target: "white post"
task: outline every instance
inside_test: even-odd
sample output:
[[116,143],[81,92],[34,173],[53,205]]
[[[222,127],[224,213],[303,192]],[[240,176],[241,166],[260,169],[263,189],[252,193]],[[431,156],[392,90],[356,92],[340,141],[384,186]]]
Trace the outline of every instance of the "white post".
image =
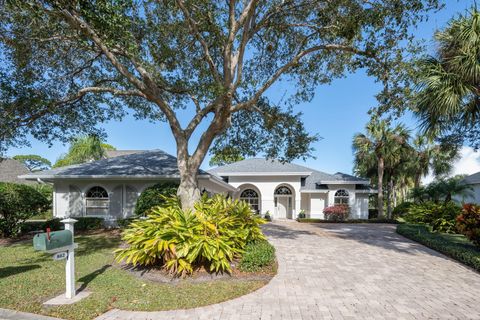
[[[71,247],[68,251],[68,254],[66,262],[66,298],[69,299],[75,298],[76,293],[75,277],[74,246],[73,242]],[[68,218],[60,221],[65,224],[65,230],[71,231],[72,235],[72,243],[74,240],[74,224],[78,220]]]

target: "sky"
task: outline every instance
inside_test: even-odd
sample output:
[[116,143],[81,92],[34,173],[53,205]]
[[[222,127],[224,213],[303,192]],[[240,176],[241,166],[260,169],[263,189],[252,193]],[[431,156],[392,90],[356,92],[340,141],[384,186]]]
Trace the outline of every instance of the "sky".
[[[335,80],[331,84],[318,87],[314,99],[310,102],[297,105],[294,110],[303,112],[303,119],[307,131],[317,134],[323,138],[313,145],[315,158],[311,158],[304,161],[298,160],[293,162],[319,170],[331,173],[339,172],[352,173],[353,163],[353,156],[351,146],[352,139],[355,133],[362,132],[369,119],[368,110],[376,105],[375,95],[381,88],[362,71],[351,74],[347,74],[344,78]],[[160,149],[175,155],[176,151],[174,140],[169,127],[166,123],[151,123],[147,121],[135,120],[132,116],[128,116],[119,122],[112,121],[102,125],[108,135],[107,142],[120,150],[130,149],[137,150]],[[434,49],[433,35],[436,30],[444,28],[449,20],[460,13],[463,13],[474,4],[474,0],[445,0],[446,7],[438,12],[431,13],[428,21],[421,23],[415,31],[416,38],[424,41],[430,51]],[[48,159],[53,163],[59,156],[67,151],[68,146],[55,141],[51,147],[46,143],[31,139],[31,147],[13,148],[7,151],[8,156],[20,154],[38,154]],[[462,157],[455,165],[454,174],[469,174],[480,171],[480,154],[465,146],[462,150]],[[291,88],[289,83],[285,81],[274,86],[267,94],[273,101]],[[410,114],[406,114],[401,120],[412,130],[416,129],[416,121]],[[202,164],[202,168],[208,169],[209,155]],[[180,119],[186,122],[188,114],[181,114]],[[198,139],[198,135],[193,138]]]

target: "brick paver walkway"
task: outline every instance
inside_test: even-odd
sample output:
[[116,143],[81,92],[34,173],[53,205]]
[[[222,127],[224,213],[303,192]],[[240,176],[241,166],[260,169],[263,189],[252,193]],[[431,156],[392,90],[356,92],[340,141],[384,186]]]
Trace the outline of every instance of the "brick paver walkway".
[[430,249],[395,234],[395,226],[375,224],[342,225],[338,224],[301,224],[294,222],[277,222],[266,226],[265,231],[276,248],[279,265],[278,275],[266,286],[248,295],[223,303],[194,309],[158,312],[133,312],[114,309],[96,319],[102,320],[153,319],[326,319],[480,319],[480,274]]

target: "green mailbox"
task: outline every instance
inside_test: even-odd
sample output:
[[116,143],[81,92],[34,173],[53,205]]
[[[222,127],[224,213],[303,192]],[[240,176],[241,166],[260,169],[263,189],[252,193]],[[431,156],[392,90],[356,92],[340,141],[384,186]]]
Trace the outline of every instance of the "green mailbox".
[[43,251],[49,251],[57,249],[64,247],[71,246],[73,243],[73,233],[69,230],[60,230],[62,231],[57,231],[37,234],[34,236],[33,241],[34,250]]

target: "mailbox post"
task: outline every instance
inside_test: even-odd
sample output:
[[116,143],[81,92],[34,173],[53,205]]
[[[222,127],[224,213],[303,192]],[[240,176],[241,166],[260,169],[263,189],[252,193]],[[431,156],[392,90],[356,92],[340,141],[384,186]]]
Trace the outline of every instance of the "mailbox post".
[[[68,254],[66,262],[66,299],[70,299],[74,298],[76,294],[75,281],[75,263],[74,242],[72,244],[71,249],[67,250]],[[72,237],[72,242],[74,238],[74,224],[78,221],[74,219],[68,218],[60,221],[65,224],[65,230],[71,231]]]
[[65,298],[72,300],[76,296],[75,279],[75,254],[74,250],[79,246],[74,241],[74,224],[78,221],[74,219],[68,218],[60,221],[65,224],[65,230],[50,232],[49,228],[46,233],[41,233],[34,236],[33,243],[34,249],[48,253],[54,253],[53,259],[56,260],[66,259],[66,265],[65,269],[66,273],[66,287]]

